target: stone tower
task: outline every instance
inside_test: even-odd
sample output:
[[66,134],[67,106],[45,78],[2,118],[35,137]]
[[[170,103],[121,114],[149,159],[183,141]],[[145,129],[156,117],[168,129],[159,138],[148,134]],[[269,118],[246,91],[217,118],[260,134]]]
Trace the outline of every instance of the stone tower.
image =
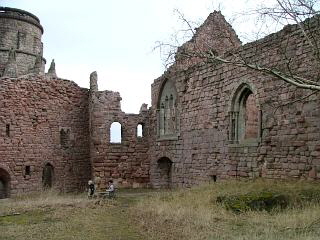
[[[43,57],[43,46],[41,39],[43,33],[43,29],[38,18],[34,15],[23,10],[5,7],[0,7],[0,77],[4,75],[5,72],[11,72],[12,68],[16,68],[15,72],[17,76],[24,75],[30,73],[43,73],[44,71],[45,60]],[[14,58],[8,59],[11,51],[11,56],[14,55]],[[6,68],[11,68],[6,70]]]

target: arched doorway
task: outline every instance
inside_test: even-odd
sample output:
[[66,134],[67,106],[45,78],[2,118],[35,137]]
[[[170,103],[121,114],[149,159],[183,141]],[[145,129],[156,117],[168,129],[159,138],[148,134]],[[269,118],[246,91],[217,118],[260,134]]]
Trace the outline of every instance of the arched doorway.
[[1,168],[0,169],[0,199],[7,198],[10,196],[10,176],[8,172]]
[[169,158],[165,157],[161,157],[157,162],[157,165],[159,173],[159,186],[162,188],[170,188],[172,183],[171,174],[172,176],[172,162]]
[[43,169],[42,182],[44,188],[51,188],[53,185],[54,175],[54,171],[53,166],[49,163],[47,163],[44,167]]

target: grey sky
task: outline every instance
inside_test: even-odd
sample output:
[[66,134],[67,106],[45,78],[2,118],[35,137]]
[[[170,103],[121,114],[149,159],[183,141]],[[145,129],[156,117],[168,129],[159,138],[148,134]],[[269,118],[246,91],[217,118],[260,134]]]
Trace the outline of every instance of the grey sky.
[[[45,30],[43,35],[44,51],[44,56],[47,60],[47,69],[51,60],[55,59],[57,73],[59,77],[75,81],[80,86],[89,87],[89,74],[94,71],[98,71],[98,78],[99,90],[111,90],[120,92],[122,99],[122,110],[126,112],[138,112],[142,103],[150,103],[150,86],[154,79],[160,76],[165,71],[158,51],[152,51],[156,41],[160,40],[165,41],[170,40],[170,34],[181,27],[173,10],[178,9],[185,14],[188,19],[199,21],[204,20],[210,12],[218,8],[220,2],[212,0],[94,0],[90,1],[80,0],[57,0],[53,1],[37,0],[0,0],[2,6],[24,9],[38,16]],[[255,1],[247,0],[224,0],[220,8],[228,21],[235,14],[252,7]],[[234,23],[238,35],[249,25],[242,20]]]

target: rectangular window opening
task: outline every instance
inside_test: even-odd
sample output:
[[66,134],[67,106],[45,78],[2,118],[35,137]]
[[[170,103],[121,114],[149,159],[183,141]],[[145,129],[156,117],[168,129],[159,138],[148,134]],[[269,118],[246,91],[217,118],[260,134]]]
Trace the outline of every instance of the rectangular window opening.
[[10,137],[10,124],[6,124],[6,136],[9,137]]
[[25,166],[25,176],[30,176],[31,174],[31,167],[29,166]]

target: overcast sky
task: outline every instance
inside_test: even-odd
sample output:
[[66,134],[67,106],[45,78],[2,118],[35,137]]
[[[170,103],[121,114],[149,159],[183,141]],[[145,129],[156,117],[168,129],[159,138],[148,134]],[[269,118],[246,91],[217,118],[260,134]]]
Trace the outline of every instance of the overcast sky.
[[[99,90],[110,90],[120,92],[122,110],[128,113],[137,113],[142,103],[151,103],[151,83],[162,74],[165,70],[158,51],[152,51],[156,41],[169,41],[171,34],[181,27],[177,17],[174,13],[174,8],[185,14],[188,19],[196,21],[203,21],[211,12],[219,7],[218,1],[210,0],[78,0],[57,0],[53,1],[37,0],[0,0],[1,6],[18,8],[31,12],[39,18],[44,29],[44,34],[42,40],[44,44],[44,56],[47,60],[46,70],[52,59],[55,59],[57,73],[59,77],[72,80],[82,87],[89,87],[89,74],[94,71],[98,71],[98,80]],[[234,14],[253,7],[253,0],[224,0],[220,7],[227,20],[231,20]],[[249,29],[248,24],[243,19],[232,23],[238,35],[242,36],[243,29]]]

